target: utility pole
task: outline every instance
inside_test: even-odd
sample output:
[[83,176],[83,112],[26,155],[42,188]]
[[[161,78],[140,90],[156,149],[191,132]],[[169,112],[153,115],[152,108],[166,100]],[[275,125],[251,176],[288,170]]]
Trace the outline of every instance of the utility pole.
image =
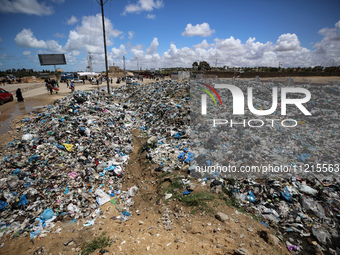
[[104,17],[104,10],[103,8],[104,4],[109,0],[106,0],[103,4],[103,0],[100,0],[100,2],[97,0],[97,1],[101,6],[102,18],[103,34],[104,43],[105,57],[106,74],[107,88],[108,93],[110,93],[109,81],[108,72],[107,53],[106,42],[105,26]]
[[138,57],[135,57],[135,58],[137,61],[137,67],[138,79],[139,77],[139,68]]
[[123,56],[124,70],[124,80],[126,76],[125,60],[125,56]]

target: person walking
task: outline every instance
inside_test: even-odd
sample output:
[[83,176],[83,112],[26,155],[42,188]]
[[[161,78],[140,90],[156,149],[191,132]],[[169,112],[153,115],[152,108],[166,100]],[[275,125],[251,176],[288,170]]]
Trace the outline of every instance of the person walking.
[[24,100],[23,96],[22,95],[21,89],[19,87],[16,91],[16,95],[18,103],[19,102],[23,102]]
[[53,92],[53,87],[52,83],[48,83],[48,91],[49,89],[51,96]]
[[67,78],[66,82],[67,84],[67,88],[69,88],[69,80]]

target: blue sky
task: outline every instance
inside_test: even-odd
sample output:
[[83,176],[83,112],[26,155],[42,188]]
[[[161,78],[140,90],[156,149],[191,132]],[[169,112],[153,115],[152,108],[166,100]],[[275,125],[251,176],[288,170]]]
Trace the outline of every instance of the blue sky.
[[[123,67],[122,57],[126,56],[126,65],[128,69],[174,67],[179,66],[190,67],[194,61],[206,61],[213,66],[240,66],[278,66],[280,61],[283,67],[340,65],[340,1],[336,0],[317,1],[313,0],[284,1],[270,0],[255,1],[245,0],[236,1],[216,0],[204,1],[180,0],[132,0],[128,1],[108,0],[104,6],[107,40],[108,59],[109,65],[115,64]],[[39,66],[38,54],[62,53],[66,55],[67,65],[57,66],[66,71],[85,71],[87,65],[88,51],[93,55],[93,71],[105,70],[100,4],[94,0],[0,0],[0,17],[1,21],[0,38],[0,70],[15,68],[23,68],[39,70],[46,69],[53,70],[54,66]]]

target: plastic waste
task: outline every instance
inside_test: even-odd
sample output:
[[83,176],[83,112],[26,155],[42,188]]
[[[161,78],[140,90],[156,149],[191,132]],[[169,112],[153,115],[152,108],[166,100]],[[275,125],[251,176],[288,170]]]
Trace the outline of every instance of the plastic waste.
[[34,138],[32,134],[25,134],[23,135],[21,140],[26,141],[30,141]]
[[111,200],[110,195],[109,195],[102,190],[98,188],[95,192],[96,197],[97,196],[96,200],[99,205],[101,206],[110,201]]
[[318,242],[319,242],[324,245],[328,245],[326,244],[331,243],[331,235],[326,231],[320,228],[316,228],[312,227],[312,234],[317,238]]
[[131,187],[128,191],[128,195],[131,197],[135,196],[136,195],[138,191],[138,187],[136,186]]
[[293,200],[293,199],[286,185],[283,192],[282,190],[281,193],[280,191],[282,197],[288,202],[292,202]]
[[250,202],[255,202],[256,199],[254,194],[250,191],[249,190],[247,197],[246,195],[246,200],[248,200]]
[[300,187],[300,191],[303,193],[314,196],[318,193],[318,191],[310,187],[305,184],[302,184]]
[[27,204],[28,202],[27,197],[26,199],[26,194],[25,194],[21,196],[19,201],[18,206],[21,206]]
[[317,217],[321,218],[325,218],[325,212],[323,208],[319,203],[315,201],[311,198],[310,198],[303,196],[301,199],[301,203],[302,207],[308,210],[311,210]]
[[40,219],[44,220],[45,221],[52,219],[52,218],[54,215],[54,213],[52,209],[48,208],[40,215]]

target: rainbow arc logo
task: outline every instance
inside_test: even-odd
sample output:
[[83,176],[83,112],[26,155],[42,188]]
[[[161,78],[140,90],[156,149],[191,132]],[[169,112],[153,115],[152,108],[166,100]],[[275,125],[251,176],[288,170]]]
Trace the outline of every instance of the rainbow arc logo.
[[[207,113],[207,109],[206,94],[202,94],[201,97],[202,113],[203,115]],[[216,90],[211,86],[205,83],[199,82],[198,83],[202,85],[203,85],[207,88],[211,90],[217,97],[218,98],[221,105],[222,107],[222,102],[220,97]],[[214,97],[210,91],[204,88],[200,88],[201,90],[205,92],[211,97],[215,104],[217,107],[217,105],[216,101]]]

